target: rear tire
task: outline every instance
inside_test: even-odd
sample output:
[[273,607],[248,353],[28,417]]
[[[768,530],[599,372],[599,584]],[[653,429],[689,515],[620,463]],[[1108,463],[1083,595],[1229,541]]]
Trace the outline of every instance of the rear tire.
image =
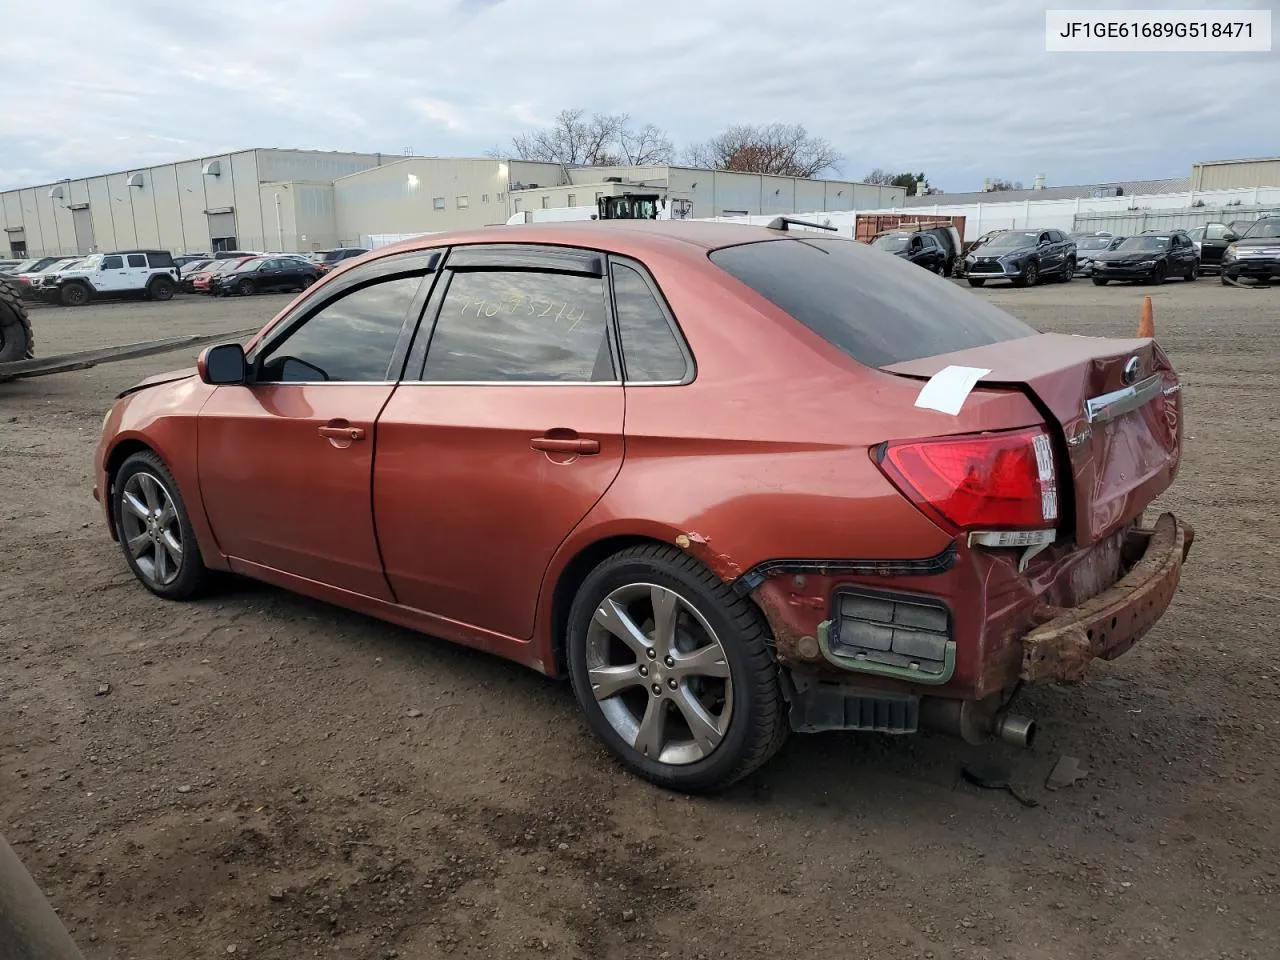
[[1109,283],[1109,279],[1095,277],[1092,279],[1092,283],[1097,286],[1105,286]]
[[982,287],[986,283],[985,279],[979,278],[973,278],[971,277],[966,280],[971,287]]
[[148,295],[153,300],[164,302],[172,299],[175,291],[175,285],[173,281],[166,277],[159,277],[152,281],[148,289]]
[[211,576],[205,565],[184,503],[175,480],[159,456],[148,450],[127,457],[116,473],[111,486],[111,505],[119,542],[128,564],[135,576],[148,590],[165,599],[188,600],[198,595],[208,584]]
[[[777,669],[769,650],[767,626],[759,610],[692,557],[672,547],[654,544],[626,549],[605,560],[588,575],[577,592],[568,617],[566,651],[572,688],[592,730],[616,757],[639,776],[665,788],[689,792],[721,790],[758,769],[778,751],[789,730]],[[673,641],[667,644],[658,628],[657,598],[667,598]],[[609,627],[598,613],[609,602],[615,612]],[[646,726],[653,746],[637,746],[646,740]],[[637,628],[617,633],[619,623]],[[706,718],[707,726],[686,720]],[[607,681],[610,692],[598,693]],[[691,662],[681,671],[682,657]]]
[[84,284],[77,282],[69,282],[62,287],[60,293],[60,301],[67,306],[83,306],[89,299],[89,289]]
[[1074,261],[1068,260],[1065,264],[1061,275],[1059,279],[1061,283],[1068,283],[1073,279],[1076,266]]
[[27,311],[17,287],[7,281],[0,279],[0,363],[34,358],[33,336]]
[[1199,261],[1194,261],[1188,273],[1184,276],[1184,280],[1189,282],[1198,280],[1201,265]]

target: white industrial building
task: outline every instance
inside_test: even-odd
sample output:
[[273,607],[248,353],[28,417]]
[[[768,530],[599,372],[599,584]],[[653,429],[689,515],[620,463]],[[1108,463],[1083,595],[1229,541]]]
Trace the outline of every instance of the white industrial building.
[[780,177],[663,165],[640,167],[567,167],[562,164],[488,158],[432,158],[298,150],[252,149],[232,153],[0,192],[0,226],[5,234],[0,256],[27,257],[153,247],[178,253],[226,250],[305,251],[366,243],[376,235],[408,235],[504,224],[512,214],[527,210],[591,205],[604,194],[645,193],[680,202],[683,217],[734,216],[885,207],[905,202],[902,188],[841,181]]

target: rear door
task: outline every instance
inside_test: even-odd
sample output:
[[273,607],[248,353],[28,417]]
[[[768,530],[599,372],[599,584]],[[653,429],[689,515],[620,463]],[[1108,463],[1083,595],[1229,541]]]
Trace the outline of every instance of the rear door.
[[450,255],[425,319],[414,344],[406,376],[378,420],[373,501],[386,575],[400,603],[517,640],[531,637],[542,578],[556,549],[611,485],[622,464],[624,395],[615,358],[603,255],[588,250],[503,244],[456,248]]
[[131,291],[137,291],[145,288],[150,276],[150,268],[145,254],[126,254],[126,268],[123,289]]

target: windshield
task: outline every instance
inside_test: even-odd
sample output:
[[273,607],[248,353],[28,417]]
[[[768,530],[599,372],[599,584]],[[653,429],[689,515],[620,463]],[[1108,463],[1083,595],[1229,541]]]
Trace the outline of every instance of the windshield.
[[97,269],[102,260],[103,256],[99,254],[90,256],[77,261],[73,264],[77,269],[90,270]]
[[1276,219],[1261,220],[1254,223],[1244,235],[1244,239],[1267,238],[1280,238],[1280,218]]
[[1112,238],[1100,237],[1090,237],[1081,239],[1077,243],[1078,250],[1103,250],[1108,248],[1112,242]]
[[237,266],[233,272],[251,272],[261,266],[265,261],[261,259],[253,259],[245,261]]
[[996,235],[984,245],[992,250],[1007,249],[1016,249],[1036,245],[1039,234],[1035,232],[1016,232],[1012,231]]
[[1033,335],[1035,330],[981,298],[961,290],[949,282],[921,275],[919,268],[905,260],[872,254],[864,244],[845,239],[806,239],[749,242],[711,252],[711,261],[843,352],[865,365],[877,367]]
[[1169,246],[1170,238],[1166,236],[1140,236],[1129,238],[1122,242],[1117,249],[1121,251],[1153,251],[1164,250]]
[[907,249],[909,243],[909,237],[901,235],[891,235],[878,238],[872,244],[873,247],[891,252],[896,252]]

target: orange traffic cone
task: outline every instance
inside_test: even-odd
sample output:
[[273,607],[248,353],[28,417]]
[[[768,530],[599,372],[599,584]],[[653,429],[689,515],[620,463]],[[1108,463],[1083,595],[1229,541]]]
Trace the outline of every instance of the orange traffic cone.
[[1140,338],[1154,338],[1154,324],[1152,300],[1150,296],[1146,296],[1143,301],[1137,335]]

